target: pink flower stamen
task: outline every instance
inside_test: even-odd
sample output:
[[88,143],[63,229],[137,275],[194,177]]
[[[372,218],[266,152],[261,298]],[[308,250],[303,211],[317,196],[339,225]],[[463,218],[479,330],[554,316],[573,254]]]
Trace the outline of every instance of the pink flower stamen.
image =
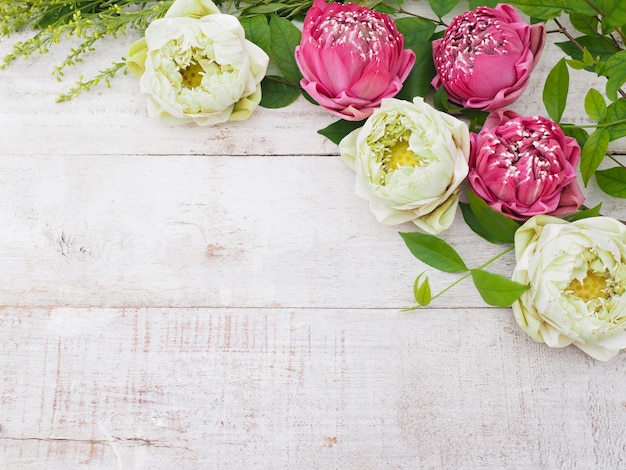
[[476,10],[468,12],[453,19],[444,36],[444,42],[446,47],[442,49],[442,54],[435,60],[446,65],[441,68],[440,73],[445,76],[445,80],[452,80],[461,75],[467,75],[472,73],[477,56],[485,54],[490,55],[505,55],[509,53],[507,46],[509,42],[505,34],[502,20],[489,16],[486,8],[477,8]]
[[370,10],[360,11],[339,11],[333,16],[326,18],[312,30],[311,35],[324,39],[318,43],[321,48],[349,45],[356,50],[363,59],[372,59],[380,52],[385,44],[398,43],[399,36],[390,35],[387,22],[378,14]]
[[548,138],[551,134],[550,128],[540,117],[536,128],[524,128],[519,121],[510,121],[502,127],[501,133],[511,135],[505,142],[493,134],[489,135],[489,145],[493,150],[493,154],[497,156],[492,163],[493,167],[508,168],[501,184],[506,185],[510,183],[509,179],[515,179],[516,183],[525,183],[532,180],[539,180],[540,184],[552,183],[561,179],[563,167],[555,153],[560,147]]

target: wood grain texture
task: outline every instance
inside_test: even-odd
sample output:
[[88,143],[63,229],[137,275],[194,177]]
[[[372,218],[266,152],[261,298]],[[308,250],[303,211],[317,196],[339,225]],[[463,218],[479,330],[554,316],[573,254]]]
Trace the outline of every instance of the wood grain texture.
[[[411,305],[413,277],[424,270],[433,275],[433,289],[440,290],[457,278],[430,269],[411,256],[397,232],[415,230],[413,224],[381,226],[369,211],[367,202],[354,196],[354,173],[337,157],[193,157],[111,156],[4,157],[0,164],[0,305],[133,307],[156,306],[209,307],[272,307],[403,308]],[[470,267],[478,266],[504,249],[481,240],[464,224],[459,213],[453,229],[442,235],[465,257]],[[484,304],[470,283],[461,283],[438,307],[480,307]],[[603,199],[606,213],[626,219],[626,208],[617,200]],[[513,253],[494,263],[493,269],[510,274],[514,263]]]
[[[281,306],[358,308],[371,307],[400,308],[410,306],[412,279],[427,267],[411,257],[397,231],[416,230],[412,223],[396,227],[381,227],[370,212],[366,202],[353,196],[354,174],[336,157],[183,157],[35,157],[3,158],[0,165],[0,305],[255,307]],[[451,297],[447,306],[483,306],[483,302],[469,285],[461,284],[459,297]],[[464,250],[472,265],[478,265],[502,249],[484,242],[479,250]],[[461,249],[475,242],[477,237],[460,222],[449,240]],[[433,285],[442,287],[454,276],[441,276]],[[498,265],[505,269],[513,263],[512,254]]]
[[[259,109],[248,121],[209,128],[190,126],[168,127],[148,118],[134,77],[118,76],[110,89],[98,89],[66,104],[53,103],[72,81],[56,82],[48,73],[66,54],[63,46],[48,55],[14,63],[0,77],[0,470],[146,469],[498,469],[623,469],[626,465],[626,354],[605,363],[594,361],[575,348],[554,349],[535,343],[517,327],[509,309],[487,308],[469,283],[464,283],[426,309],[406,314],[399,310],[411,305],[413,278],[427,267],[413,259],[396,232],[415,230],[411,224],[388,228],[377,223],[364,201],[354,195],[354,173],[341,162],[336,146],[315,132],[335,119],[303,99],[282,110]],[[475,267],[501,250],[474,235],[459,217],[444,237]],[[524,97],[512,107],[522,114],[544,114],[540,87],[559,55],[553,34]],[[86,76],[124,54],[131,37],[103,43],[90,60],[75,69]],[[566,116],[575,123],[587,123],[582,104],[592,75],[573,73]],[[603,200],[603,213],[626,219],[624,201],[604,197],[592,181],[585,191],[590,207]],[[457,278],[427,270],[435,292]],[[510,255],[493,264],[494,271],[510,274],[515,260]],[[412,11],[426,13],[426,2],[405,2]],[[0,38],[0,56],[7,51],[14,38]],[[612,144],[612,151],[626,153],[624,139]]]
[[3,378],[0,455],[7,462],[19,462],[19,468],[294,468],[618,468],[626,457],[623,440],[626,417],[626,395],[623,390],[625,355],[607,364],[595,362],[573,348],[552,351],[534,343],[517,328],[508,309],[462,309],[403,314],[393,310],[227,309],[5,309],[0,313],[0,326],[8,340],[0,367]]

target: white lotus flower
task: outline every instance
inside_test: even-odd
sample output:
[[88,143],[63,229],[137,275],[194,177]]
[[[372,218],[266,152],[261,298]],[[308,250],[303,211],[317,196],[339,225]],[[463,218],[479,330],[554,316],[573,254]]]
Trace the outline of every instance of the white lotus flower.
[[371,210],[381,223],[393,225],[411,221],[427,233],[436,234],[448,228],[452,224],[458,204],[459,186],[468,174],[469,134],[467,126],[461,121],[426,104],[422,98],[416,97],[413,103],[392,98],[383,100],[381,106],[368,118],[363,127],[352,132],[341,141],[339,146],[342,157],[356,172],[356,194],[369,201]]
[[245,33],[238,19],[234,16],[220,13],[212,2],[196,0],[177,0],[168,11],[165,17],[152,22],[146,30],[145,37],[131,46],[127,61],[128,69],[140,78],[140,89],[148,98],[148,114],[170,123],[194,122],[200,125],[213,125],[229,121],[243,120],[250,116],[261,100],[260,82],[264,78],[269,60],[267,53],[245,38]]
[[536,341],[545,343],[552,347],[562,347],[573,344],[596,359],[606,361],[626,347],[626,226],[614,219],[607,217],[588,218],[569,223],[558,218],[542,215],[530,219],[516,232],[515,241],[517,264],[513,274],[513,280],[531,286],[512,306],[515,317],[520,326]]

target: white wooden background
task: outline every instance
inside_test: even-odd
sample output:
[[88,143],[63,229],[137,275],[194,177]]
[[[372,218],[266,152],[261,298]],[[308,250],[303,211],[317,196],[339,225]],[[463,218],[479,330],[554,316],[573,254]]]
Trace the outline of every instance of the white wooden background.
[[[533,342],[517,327],[509,308],[487,308],[468,282],[459,286],[424,310],[404,314],[399,310],[412,304],[412,281],[425,268],[409,254],[397,232],[414,228],[380,226],[353,191],[354,175],[339,159],[336,147],[315,132],[335,119],[303,100],[281,111],[259,109],[249,121],[214,128],[166,127],[147,117],[137,81],[129,75],[116,78],[111,89],[102,88],[60,105],[54,99],[72,84],[72,77],[59,84],[48,74],[67,52],[64,43],[49,55],[19,61],[0,73],[0,469],[242,469],[246,468],[343,469],[419,468],[614,469],[626,467],[626,352],[606,363],[593,361],[574,347],[558,350]],[[444,237],[475,266],[500,251],[471,233],[460,217]],[[544,113],[540,96],[544,78],[561,54],[550,44],[525,94],[512,108],[523,114]],[[104,42],[92,59],[74,71],[88,74],[123,55],[132,38]],[[574,73],[567,116],[576,123],[585,122],[582,102],[592,76]],[[626,219],[624,201],[605,198],[603,213]],[[429,271],[435,292],[456,278]],[[514,263],[512,255],[497,262],[493,268],[508,275]],[[592,182],[586,190],[589,206],[604,199]],[[5,54],[18,36],[0,41],[0,53]],[[616,142],[611,150],[626,154],[626,143]]]

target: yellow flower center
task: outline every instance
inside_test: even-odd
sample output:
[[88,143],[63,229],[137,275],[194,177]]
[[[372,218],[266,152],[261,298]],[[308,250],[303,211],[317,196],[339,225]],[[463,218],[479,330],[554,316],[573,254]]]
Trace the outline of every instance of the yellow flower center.
[[181,69],[180,72],[182,76],[183,82],[183,86],[192,89],[200,86],[203,76],[202,72],[205,72],[201,65],[194,61],[192,61],[185,69]]
[[598,298],[608,299],[606,276],[601,275],[590,271],[588,271],[586,276],[581,283],[579,280],[575,279],[571,281],[568,287],[572,294],[580,298],[586,302],[593,299],[600,299]]
[[396,142],[389,150],[390,154],[385,158],[385,166],[393,170],[396,170],[403,166],[416,166],[420,163],[415,157],[414,152],[409,149],[409,143],[402,139]]

